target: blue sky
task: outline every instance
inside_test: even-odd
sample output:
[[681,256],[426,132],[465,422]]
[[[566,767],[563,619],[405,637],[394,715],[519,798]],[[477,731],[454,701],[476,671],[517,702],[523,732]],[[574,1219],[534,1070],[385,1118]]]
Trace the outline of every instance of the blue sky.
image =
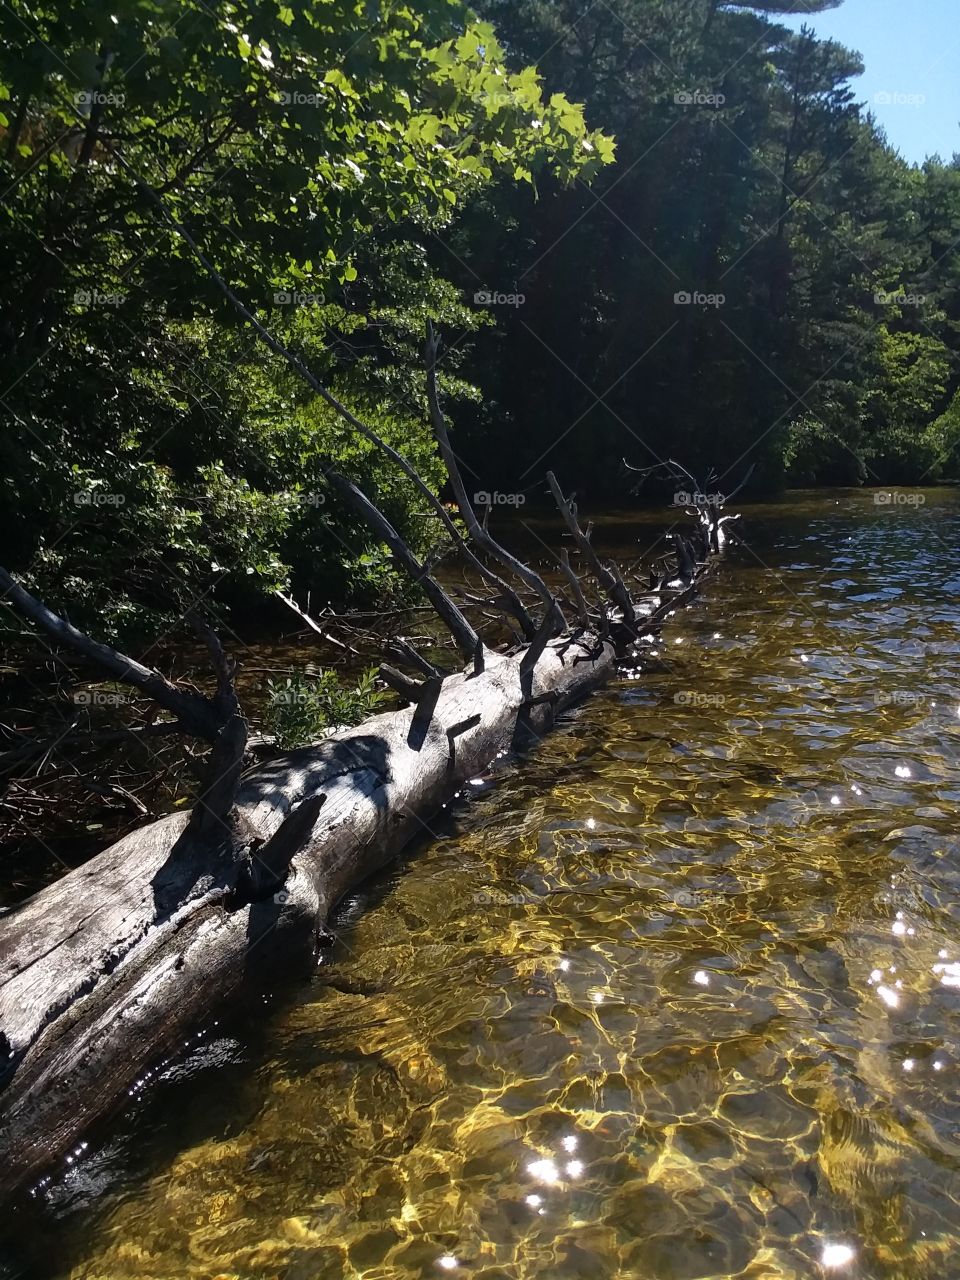
[[[867,103],[892,143],[908,161],[919,162],[935,152],[948,161],[960,148],[960,0],[844,0],[839,8],[807,17],[806,21],[820,34],[859,51],[866,66],[864,75],[851,82],[858,101]],[[786,18],[785,24],[798,29],[803,19]],[[889,95],[889,101],[877,100],[877,95]]]

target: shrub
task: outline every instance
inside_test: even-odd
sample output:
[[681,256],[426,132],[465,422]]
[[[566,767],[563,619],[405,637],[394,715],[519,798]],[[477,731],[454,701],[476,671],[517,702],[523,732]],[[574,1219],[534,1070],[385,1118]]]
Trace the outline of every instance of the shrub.
[[298,672],[282,681],[268,680],[267,685],[268,699],[265,716],[266,727],[274,736],[279,747],[286,749],[304,745],[321,738],[326,730],[358,724],[373,712],[388,695],[375,687],[377,672],[375,667],[363,672],[352,686],[342,684],[334,670],[326,669],[315,675]]

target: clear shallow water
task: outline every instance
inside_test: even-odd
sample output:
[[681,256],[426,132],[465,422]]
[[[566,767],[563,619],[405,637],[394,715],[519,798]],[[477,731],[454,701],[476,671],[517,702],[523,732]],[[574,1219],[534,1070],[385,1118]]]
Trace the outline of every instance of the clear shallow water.
[[[876,507],[869,492],[803,496],[747,511],[741,548],[696,608],[677,618],[643,671],[596,696],[524,761],[511,763],[423,848],[344,912],[339,943],[310,983],[237,1026],[207,1028],[195,1048],[13,1219],[9,1275],[105,1280],[232,1277],[237,1280],[456,1277],[490,1280],[836,1276],[942,1280],[960,1274],[960,870],[955,827],[960,783],[960,492],[926,490],[924,507]],[[621,523],[604,530],[608,544],[643,550],[650,530]]]

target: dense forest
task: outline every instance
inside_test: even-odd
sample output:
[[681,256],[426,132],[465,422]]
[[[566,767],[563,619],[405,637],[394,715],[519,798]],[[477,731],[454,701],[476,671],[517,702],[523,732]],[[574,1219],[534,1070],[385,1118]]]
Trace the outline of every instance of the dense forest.
[[332,493],[325,474],[334,463],[370,485],[403,533],[423,550],[431,535],[413,491],[260,341],[219,289],[207,266],[341,397],[440,484],[426,417],[420,350],[425,319],[435,318],[447,343],[440,378],[472,489],[515,505],[542,501],[544,468],[554,467],[596,500],[624,501],[640,469],[677,455],[716,471],[720,488],[751,468],[755,491],[818,483],[915,483],[956,476],[960,446],[960,167],[955,159],[907,165],[856,99],[857,53],[778,23],[778,12],[830,8],[834,0],[627,0],[592,6],[577,0],[484,0],[477,13],[447,0],[216,5],[183,14],[162,0],[80,6],[54,2],[5,6],[0,17],[0,144],[3,172],[3,540],[8,566],[105,636],[154,635],[199,597],[248,613],[257,599],[290,581],[322,598],[371,600],[400,589],[380,544]]

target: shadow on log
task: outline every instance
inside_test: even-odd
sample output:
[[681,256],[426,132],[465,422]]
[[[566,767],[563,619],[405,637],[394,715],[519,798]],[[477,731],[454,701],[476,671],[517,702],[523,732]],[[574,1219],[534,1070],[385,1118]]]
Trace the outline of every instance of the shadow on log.
[[[558,713],[609,677],[617,656],[609,643],[590,649],[576,641],[562,654],[547,645],[528,678],[520,677],[521,656],[489,655],[483,675],[457,674],[442,682],[429,717],[417,722],[417,706],[378,716],[362,726],[259,768],[242,779],[236,798],[230,858],[215,858],[186,815],[172,815],[132,834],[0,919],[0,1010],[6,1083],[0,1098],[0,1139],[6,1158],[0,1171],[0,1191],[9,1192],[75,1141],[81,1130],[127,1090],[144,1070],[243,982],[249,971],[262,978],[279,958],[286,965],[310,962],[314,937],[341,896],[392,858],[464,783],[512,745],[521,718],[525,735],[546,733]],[[174,910],[159,906],[154,886],[163,882],[166,901],[182,898]],[[287,843],[278,859],[276,840]]]

